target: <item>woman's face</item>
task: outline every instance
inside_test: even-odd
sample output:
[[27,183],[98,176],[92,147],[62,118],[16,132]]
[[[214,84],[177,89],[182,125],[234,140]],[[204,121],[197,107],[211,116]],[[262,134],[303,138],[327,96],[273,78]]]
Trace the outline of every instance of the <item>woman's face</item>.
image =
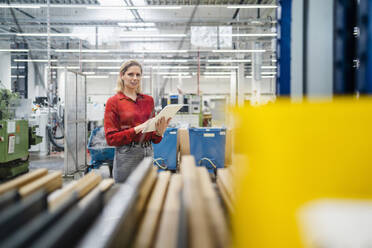
[[121,77],[124,82],[124,87],[131,90],[135,90],[139,87],[142,74],[141,73],[141,68],[138,66],[130,66],[124,74],[121,74]]

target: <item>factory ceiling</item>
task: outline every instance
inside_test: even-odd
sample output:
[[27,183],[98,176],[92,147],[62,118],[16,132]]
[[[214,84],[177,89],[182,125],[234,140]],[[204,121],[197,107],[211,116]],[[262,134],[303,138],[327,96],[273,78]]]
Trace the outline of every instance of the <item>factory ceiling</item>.
[[[106,66],[116,66],[123,60],[129,58],[139,59],[146,63],[163,63],[161,64],[196,66],[199,62],[203,65],[230,65],[237,62],[244,63],[247,68],[251,67],[250,62],[256,51],[262,52],[263,63],[269,65],[275,63],[276,37],[276,8],[239,8],[239,5],[277,5],[275,0],[165,0],[72,0],[68,1],[50,0],[49,14],[46,0],[0,0],[0,43],[8,42],[13,44],[26,43],[30,58],[43,60],[47,59],[48,51],[52,58],[57,59],[60,65],[76,65],[83,62],[86,68],[94,68]],[[51,38],[47,39],[49,18]]]

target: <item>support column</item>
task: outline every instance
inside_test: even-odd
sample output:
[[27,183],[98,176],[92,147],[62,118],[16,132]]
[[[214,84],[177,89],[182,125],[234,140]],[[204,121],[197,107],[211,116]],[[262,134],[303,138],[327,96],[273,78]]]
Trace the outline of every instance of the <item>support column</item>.
[[334,5],[333,1],[315,0],[308,0],[308,7],[307,9],[308,13],[306,42],[307,46],[306,53],[306,85],[307,87],[306,92],[309,97],[332,97],[333,93],[333,42],[334,38],[333,31],[333,9]]
[[359,93],[364,94],[372,94],[372,32],[372,19],[370,15],[372,8],[372,0],[360,0],[358,8],[357,21],[360,32],[360,36],[357,42],[357,53],[359,60],[359,69],[356,76],[357,80],[357,89]]
[[279,32],[278,33],[278,57],[277,59],[279,67],[278,68],[277,87],[276,91],[278,95],[290,95],[291,75],[291,26],[292,4],[292,0],[279,0],[278,17]]

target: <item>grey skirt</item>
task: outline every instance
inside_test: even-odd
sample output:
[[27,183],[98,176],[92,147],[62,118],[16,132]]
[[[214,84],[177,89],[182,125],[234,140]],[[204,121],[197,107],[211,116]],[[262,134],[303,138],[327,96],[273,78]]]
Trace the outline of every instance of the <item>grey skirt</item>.
[[153,150],[152,145],[146,147],[142,147],[138,143],[133,146],[129,145],[125,145],[120,147],[115,147],[115,154],[113,166],[113,177],[116,183],[124,183],[128,177],[143,159],[143,158],[148,156],[153,157]]

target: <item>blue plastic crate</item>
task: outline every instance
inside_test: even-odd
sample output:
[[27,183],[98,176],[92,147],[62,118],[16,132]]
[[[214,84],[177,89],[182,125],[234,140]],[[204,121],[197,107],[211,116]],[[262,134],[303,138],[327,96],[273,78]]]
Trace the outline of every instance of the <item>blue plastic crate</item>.
[[154,154],[154,165],[158,166],[160,169],[175,170],[177,169],[177,128],[167,128],[164,134],[163,138],[161,142],[157,144],[153,144]]
[[225,160],[226,129],[227,128],[189,128],[190,149],[190,153],[194,156],[197,166],[205,166],[209,172],[213,172],[216,168],[224,168]]
[[115,149],[114,147],[102,148],[98,149],[94,147],[91,147],[93,138],[102,127],[96,127],[91,133],[88,143],[88,148],[91,158],[90,164],[93,168],[97,168],[104,163],[113,163],[115,153]]

